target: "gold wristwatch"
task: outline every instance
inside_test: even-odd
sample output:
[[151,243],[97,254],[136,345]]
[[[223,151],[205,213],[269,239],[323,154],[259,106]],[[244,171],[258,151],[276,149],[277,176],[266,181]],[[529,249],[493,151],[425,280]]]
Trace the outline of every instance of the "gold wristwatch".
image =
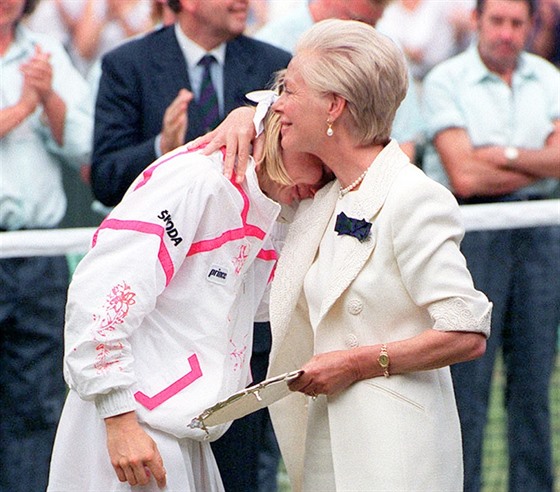
[[389,367],[390,361],[389,356],[387,350],[387,345],[382,343],[379,356],[377,360],[384,372],[383,373],[385,377],[389,377],[390,376],[389,371]]

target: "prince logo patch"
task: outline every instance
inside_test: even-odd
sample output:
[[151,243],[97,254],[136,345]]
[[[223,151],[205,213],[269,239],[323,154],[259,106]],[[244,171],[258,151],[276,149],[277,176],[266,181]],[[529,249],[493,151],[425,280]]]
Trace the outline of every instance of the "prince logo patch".
[[227,268],[216,265],[212,265],[207,275],[207,280],[213,283],[221,285],[225,285],[227,283],[227,279],[229,272]]

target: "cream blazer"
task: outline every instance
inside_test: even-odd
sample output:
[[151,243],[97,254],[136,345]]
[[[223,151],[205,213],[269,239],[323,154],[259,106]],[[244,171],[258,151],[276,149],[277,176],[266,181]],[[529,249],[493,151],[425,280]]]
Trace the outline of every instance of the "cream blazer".
[[[274,375],[301,367],[313,354],[411,338],[427,329],[475,331],[489,335],[491,305],[483,294],[475,290],[459,246],[464,233],[458,205],[448,190],[425,176],[423,172],[409,162],[395,141],[391,141],[374,161],[356,196],[354,209],[345,211],[347,216],[372,222],[371,236],[365,241],[343,241],[334,261],[327,293],[322,300],[318,325],[314,335],[302,289],[305,275],[316,257],[321,239],[332,216],[338,197],[339,182],[323,188],[313,200],[302,204],[292,223],[277,269],[271,292],[271,317],[273,338],[269,374]],[[337,491],[462,491],[462,456],[460,431],[449,368],[440,369],[359,381],[341,393],[328,398],[328,418]],[[307,411],[307,396],[295,393],[270,407],[275,429],[294,492],[302,490]]]

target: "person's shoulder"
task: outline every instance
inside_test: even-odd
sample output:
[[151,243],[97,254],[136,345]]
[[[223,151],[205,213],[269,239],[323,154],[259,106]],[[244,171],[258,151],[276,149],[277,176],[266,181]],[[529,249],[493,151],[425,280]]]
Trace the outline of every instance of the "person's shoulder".
[[393,194],[397,203],[403,204],[413,202],[422,202],[440,204],[445,203],[454,207],[456,206],[456,200],[450,190],[426,175],[422,170],[413,164],[409,164],[402,169],[393,187]]
[[65,51],[63,44],[55,37],[49,34],[37,32],[32,30],[25,26],[18,26],[18,32],[21,38],[22,39],[34,45],[40,46],[43,51],[54,52],[61,52]]
[[257,60],[260,62],[268,60],[269,61],[279,62],[287,65],[289,62],[292,56],[289,52],[266,42],[255,39],[244,35],[241,35],[228,43],[234,49],[238,49],[250,54]]
[[544,78],[552,77],[553,78],[557,78],[560,74],[560,70],[556,66],[546,59],[538,55],[528,52],[523,52],[521,56],[521,60],[523,64],[527,66],[528,69],[533,71],[540,76]]
[[[70,75],[77,72],[70,58],[66,49],[60,40],[55,37],[45,33],[39,33],[21,26],[17,29],[20,35],[19,39],[22,44],[29,53],[33,52],[35,46],[39,46],[43,52],[48,53],[54,70],[59,76]],[[72,76],[71,80],[75,81],[76,77]]]
[[[147,168],[148,173],[145,175],[152,175],[160,180],[168,182],[170,186],[185,188],[194,188],[203,187],[209,189],[228,187],[228,180],[222,175],[223,154],[219,151],[207,156],[195,151],[188,150],[184,145],[158,159],[154,164]],[[155,181],[154,186],[160,186]]]
[[173,26],[168,26],[162,28],[156,29],[130,39],[117,46],[105,54],[104,58],[111,60],[113,59],[126,61],[128,60],[143,59],[150,54],[156,54],[167,47],[175,38],[174,30]]
[[428,85],[434,81],[450,81],[456,78],[461,78],[470,71],[471,63],[471,53],[467,50],[462,52],[439,63],[432,68],[425,77],[424,83]]

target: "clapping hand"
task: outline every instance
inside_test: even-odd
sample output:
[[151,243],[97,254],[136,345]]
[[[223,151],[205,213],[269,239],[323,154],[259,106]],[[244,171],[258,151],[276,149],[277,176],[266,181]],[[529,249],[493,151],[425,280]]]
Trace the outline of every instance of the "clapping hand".
[[[50,54],[43,52],[40,46],[36,45],[33,57],[21,65],[20,69],[24,76],[24,84],[21,98],[25,97],[31,101],[35,98],[37,103],[45,105],[49,98],[53,93],[52,83],[53,75],[53,70],[50,61]],[[35,95],[31,95],[34,91]]]
[[185,89],[181,89],[176,97],[166,110],[164,114],[162,130],[161,134],[160,151],[164,154],[176,148],[184,143],[185,136],[188,124],[188,118],[187,113],[188,107],[193,98],[193,93]]

